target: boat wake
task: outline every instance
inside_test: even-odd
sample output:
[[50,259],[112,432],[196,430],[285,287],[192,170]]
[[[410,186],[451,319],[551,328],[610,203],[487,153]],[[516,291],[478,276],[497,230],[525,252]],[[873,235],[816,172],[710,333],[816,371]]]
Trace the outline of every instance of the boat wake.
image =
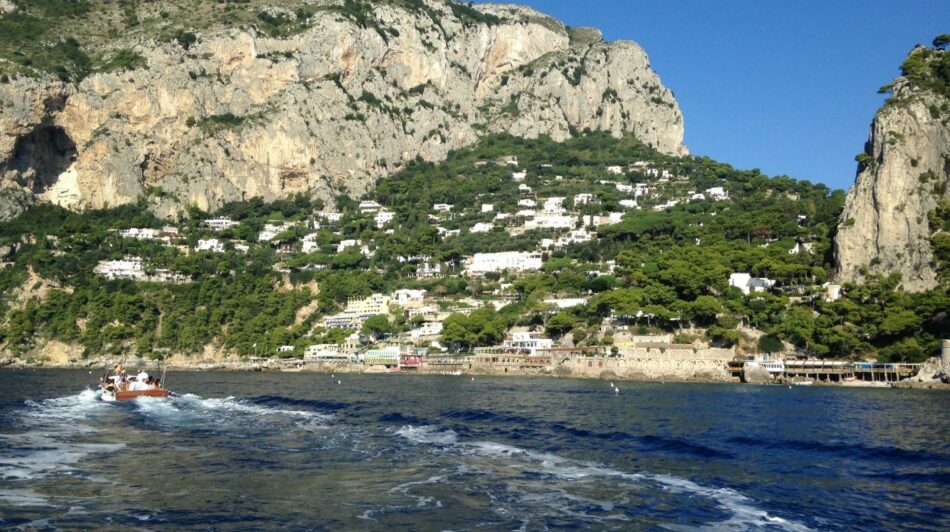
[[[756,502],[730,488],[707,487],[687,479],[670,475],[645,473],[629,473],[598,464],[491,441],[460,441],[456,431],[430,426],[405,425],[394,432],[415,445],[428,445],[436,463],[452,471],[431,477],[427,481],[411,483],[399,487],[397,491],[411,496],[414,487],[431,483],[454,483],[469,484],[472,480],[488,492],[493,507],[503,517],[520,521],[523,527],[538,521],[548,522],[552,519],[575,519],[579,522],[605,524],[631,521],[639,517],[648,509],[660,516],[654,524],[671,529],[697,528],[696,524],[686,527],[676,524],[677,516],[672,514],[664,521],[663,507],[682,507],[679,499],[705,517],[699,528],[810,530],[803,524],[778,517],[756,506]],[[415,495],[416,500],[432,504],[442,503],[424,495]]]
[[289,424],[297,428],[308,430],[315,430],[327,428],[329,421],[333,419],[333,415],[313,411],[276,408],[260,405],[231,396],[223,398],[205,398],[192,394],[171,397],[166,400],[157,400],[149,398],[140,398],[135,400],[135,407],[142,415],[166,428],[175,428],[196,429],[210,427],[241,427],[254,426],[264,428],[272,428]]
[[0,478],[5,488],[0,490],[0,501],[17,506],[39,506],[48,504],[48,498],[22,486],[25,482],[65,476],[96,481],[102,480],[84,474],[78,466],[79,462],[93,455],[113,453],[126,446],[122,443],[100,443],[92,441],[100,431],[93,424],[98,417],[107,413],[110,406],[98,400],[95,391],[88,389],[74,395],[37,401],[25,401],[26,408],[16,413],[15,419],[21,432],[0,435]]

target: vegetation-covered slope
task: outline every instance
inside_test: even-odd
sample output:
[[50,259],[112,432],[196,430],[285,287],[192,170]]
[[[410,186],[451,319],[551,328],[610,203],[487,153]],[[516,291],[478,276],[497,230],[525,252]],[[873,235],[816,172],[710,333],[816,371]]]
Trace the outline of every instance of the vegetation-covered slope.
[[[841,357],[875,355],[887,360],[919,360],[936,352],[938,339],[948,333],[946,288],[912,295],[897,290],[898,277],[869,277],[866,284],[845,286],[843,298],[827,303],[821,286],[832,274],[831,243],[844,192],[784,177],[770,178],[755,171],[741,171],[705,158],[664,156],[635,141],[594,134],[559,143],[502,136],[487,137],[475,148],[454,152],[441,164],[413,162],[395,176],[381,180],[369,196],[396,214],[393,222],[377,228],[371,214],[360,214],[356,201],[342,196],[330,207],[299,196],[269,204],[258,200],[228,204],[215,214],[230,216],[242,224],[215,237],[252,244],[246,256],[229,246],[224,254],[185,252],[183,248],[119,237],[114,229],[163,225],[140,205],[76,214],[51,206],[36,206],[16,220],[0,226],[0,244],[16,246],[0,274],[0,288],[5,297],[0,342],[12,352],[28,353],[43,337],[84,345],[88,354],[132,351],[144,354],[196,353],[209,343],[240,354],[273,353],[276,345],[339,341],[344,331],[324,331],[314,324],[353,297],[403,287],[424,287],[447,303],[462,297],[484,301],[508,294],[510,303],[499,311],[488,309],[446,320],[444,339],[466,345],[491,344],[510,324],[536,326],[555,336],[570,335],[576,344],[610,342],[597,327],[604,319],[622,317],[645,331],[660,329],[688,335],[703,329],[717,346],[741,342],[740,322],[756,327],[816,355]],[[501,274],[469,279],[460,275],[460,258],[476,252],[533,249],[554,230],[511,231],[520,217],[499,220],[496,213],[516,211],[519,200],[561,197],[579,219],[624,210],[616,184],[647,184],[652,193],[637,199],[642,210],[628,210],[620,223],[597,227],[599,240],[545,252],[545,267],[535,274]],[[192,283],[170,284],[106,281],[92,272],[98,260],[142,255],[148,269],[167,268],[189,275]],[[315,231],[300,223],[279,236],[282,250],[269,243],[257,244],[257,236],[267,220],[311,220],[320,209],[340,210],[344,217]],[[745,272],[777,280],[773,290],[745,295],[727,285],[730,272]],[[212,215],[192,207],[179,242],[192,248],[198,239],[213,236],[199,221]],[[589,296],[587,304],[556,312],[543,301],[550,296]],[[445,267],[446,277],[416,279],[414,256]],[[689,198],[712,186],[727,190],[728,200],[691,199],[665,208],[671,198]],[[32,299],[25,283],[31,271],[53,287]],[[366,255],[353,248],[337,253],[339,242],[359,239],[370,248]],[[317,250],[304,255],[299,244],[304,235],[316,231]],[[571,205],[578,193],[591,193],[595,199],[586,205]],[[495,223],[491,232],[472,233],[475,223]],[[396,318],[388,330],[406,330],[411,324]],[[436,202],[454,205],[450,214],[433,209]],[[523,183],[510,179],[517,168],[527,172]],[[609,165],[625,168],[620,175],[604,171]],[[493,212],[483,212],[481,204],[492,204]],[[518,168],[505,163],[517,158]]]

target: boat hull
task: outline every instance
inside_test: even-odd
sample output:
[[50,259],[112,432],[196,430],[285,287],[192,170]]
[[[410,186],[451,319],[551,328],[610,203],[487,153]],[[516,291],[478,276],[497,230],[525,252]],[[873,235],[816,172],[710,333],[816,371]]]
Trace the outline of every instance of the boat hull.
[[154,389],[150,390],[120,391],[116,392],[102,391],[101,395],[101,399],[108,402],[117,401],[133,400],[140,397],[167,398],[170,394],[170,390],[158,389]]

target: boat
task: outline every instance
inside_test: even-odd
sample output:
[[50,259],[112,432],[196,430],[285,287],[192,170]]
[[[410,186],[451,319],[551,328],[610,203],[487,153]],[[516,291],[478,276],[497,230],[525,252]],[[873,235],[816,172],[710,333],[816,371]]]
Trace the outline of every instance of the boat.
[[170,396],[170,391],[166,389],[130,390],[122,391],[114,390],[110,390],[100,387],[99,396],[102,401],[109,402],[132,400],[141,397],[166,398]]
[[167,398],[172,393],[162,385],[165,383],[165,373],[163,369],[161,378],[153,380],[145,374],[145,382],[141,383],[137,382],[135,377],[126,377],[124,367],[120,364],[116,367],[113,376],[104,375],[97,388],[97,394],[101,401],[110,402],[133,400],[141,397],[160,398]]
[[797,386],[810,386],[814,384],[815,383],[811,380],[807,380],[803,381],[798,381],[791,383]]

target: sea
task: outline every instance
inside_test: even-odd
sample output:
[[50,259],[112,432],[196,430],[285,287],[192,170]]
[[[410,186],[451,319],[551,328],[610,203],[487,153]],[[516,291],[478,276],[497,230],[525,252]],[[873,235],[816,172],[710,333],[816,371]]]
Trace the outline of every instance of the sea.
[[0,529],[272,530],[545,530],[549,529],[706,530],[947,530],[950,512],[950,392],[915,390],[660,383],[545,378],[297,373],[171,372],[166,376],[173,398],[101,403],[91,385],[99,377],[84,370],[0,369]]

